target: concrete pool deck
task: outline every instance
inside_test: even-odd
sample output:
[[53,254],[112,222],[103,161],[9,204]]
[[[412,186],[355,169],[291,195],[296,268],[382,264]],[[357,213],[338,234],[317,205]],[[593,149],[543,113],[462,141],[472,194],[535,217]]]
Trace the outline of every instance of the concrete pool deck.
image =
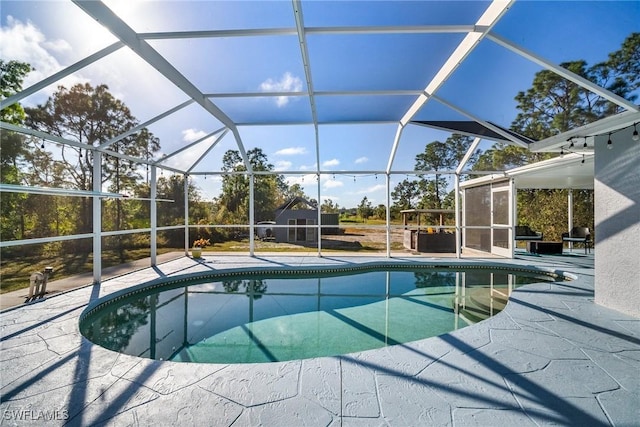
[[[519,254],[515,260],[441,259],[415,257],[327,256],[272,255],[253,257],[238,255],[208,255],[200,262],[184,257],[139,270],[0,313],[1,341],[0,411],[3,425],[101,425],[340,426],[390,426],[601,425],[627,426],[640,425],[640,320],[593,304],[593,256],[576,252],[560,256]],[[236,268],[262,267],[341,266],[373,261],[421,262],[536,266],[577,276],[573,282],[531,284],[514,291],[505,310],[489,320],[440,336],[410,343],[341,356],[260,364],[226,365],[178,363],[142,359],[109,351],[86,341],[78,331],[78,318],[88,303],[113,292],[163,276]]]

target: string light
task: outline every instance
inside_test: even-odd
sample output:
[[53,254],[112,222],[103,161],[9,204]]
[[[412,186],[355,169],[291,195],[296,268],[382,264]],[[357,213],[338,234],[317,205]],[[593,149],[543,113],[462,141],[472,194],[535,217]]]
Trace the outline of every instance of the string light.
[[45,147],[45,142],[43,141],[45,141],[43,137],[41,145],[41,149],[44,149]]
[[639,141],[640,140],[640,136],[638,132],[636,127],[637,123],[634,123],[634,131],[632,135],[632,139],[635,141]]
[[607,143],[607,147],[608,149],[612,149],[612,142],[611,137],[611,133],[610,131],[609,136]]

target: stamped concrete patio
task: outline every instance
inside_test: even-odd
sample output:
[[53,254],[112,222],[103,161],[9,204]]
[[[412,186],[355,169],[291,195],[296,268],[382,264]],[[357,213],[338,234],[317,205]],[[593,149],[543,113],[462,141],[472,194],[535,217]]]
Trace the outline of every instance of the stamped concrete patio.
[[89,302],[123,288],[163,276],[242,267],[288,267],[341,265],[374,261],[387,262],[386,258],[359,257],[249,256],[207,255],[201,263],[184,257],[50,297],[41,302],[1,312],[1,409],[3,425],[94,425],[339,426],[466,426],[525,425],[622,426],[640,425],[640,321],[593,303],[593,256],[576,253],[559,256],[518,255],[515,260],[445,260],[405,257],[390,261],[475,264],[484,262],[536,266],[576,276],[571,282],[530,284],[515,291],[504,311],[491,319],[445,335],[401,345],[335,357],[261,364],[225,365],[178,363],[142,359],[105,350],[84,339],[78,331],[78,318]]

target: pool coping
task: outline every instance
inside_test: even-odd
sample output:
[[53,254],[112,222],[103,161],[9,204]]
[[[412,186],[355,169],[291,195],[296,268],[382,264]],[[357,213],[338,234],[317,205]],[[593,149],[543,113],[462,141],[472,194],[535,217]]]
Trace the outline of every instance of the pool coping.
[[[232,255],[225,257],[206,257],[200,262],[185,257],[68,292],[0,314],[2,333],[0,406],[4,422],[20,425],[56,424],[93,425],[149,424],[168,421],[190,425],[386,425],[490,425],[499,420],[501,424],[630,425],[637,422],[640,397],[640,351],[640,321],[593,303],[593,256],[523,256],[513,260],[442,260],[406,258],[280,256],[255,257]],[[94,345],[79,335],[78,316],[100,297],[162,277],[197,274],[209,271],[241,271],[249,266],[304,270],[310,266],[361,265],[374,262],[454,264],[469,268],[475,265],[534,267],[575,276],[573,282],[528,284],[515,290],[504,312],[482,322],[444,335],[410,343],[340,356],[297,361],[234,365],[161,362],[119,354]]]

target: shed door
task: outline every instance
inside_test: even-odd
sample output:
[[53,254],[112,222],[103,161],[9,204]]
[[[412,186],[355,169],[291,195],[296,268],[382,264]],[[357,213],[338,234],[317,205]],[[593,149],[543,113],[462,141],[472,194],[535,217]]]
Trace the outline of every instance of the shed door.
[[287,241],[290,242],[295,242],[296,240],[296,229],[295,224],[296,226],[296,220],[294,219],[288,219],[288,227],[287,231],[288,231]]

